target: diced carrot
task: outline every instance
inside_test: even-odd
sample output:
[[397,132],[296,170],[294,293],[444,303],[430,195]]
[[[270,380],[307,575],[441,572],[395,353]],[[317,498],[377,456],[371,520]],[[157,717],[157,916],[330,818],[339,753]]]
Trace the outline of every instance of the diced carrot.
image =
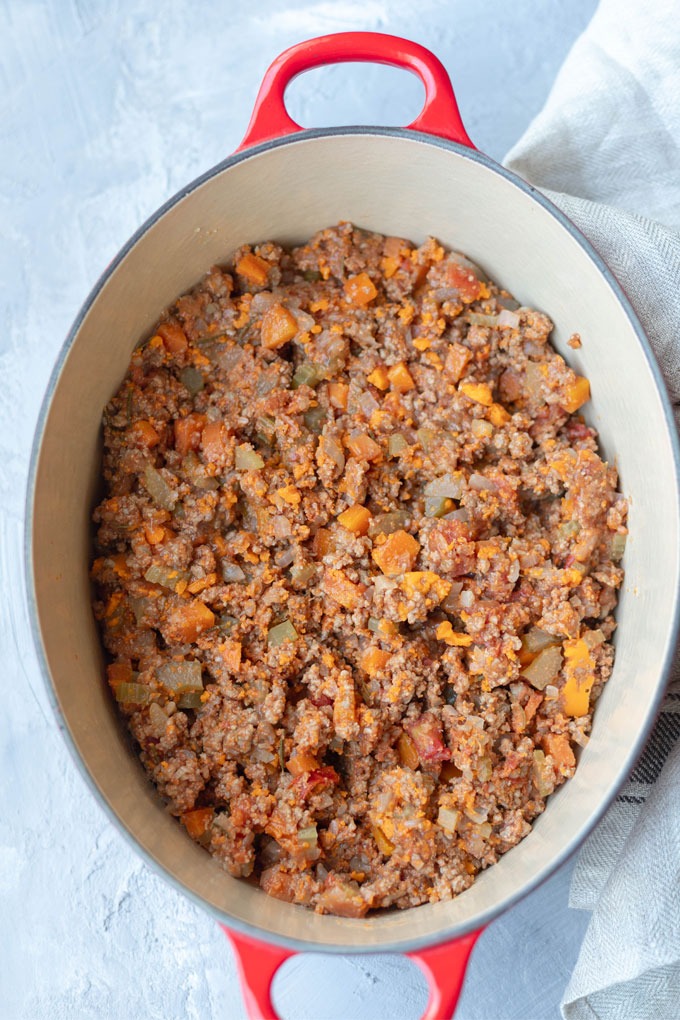
[[195,599],[185,604],[172,608],[168,614],[162,630],[165,640],[169,643],[180,644],[194,642],[201,633],[213,627],[215,620],[215,614],[200,600]]
[[242,652],[242,647],[241,642],[231,639],[227,639],[219,644],[218,649],[225,665],[231,672],[238,672],[240,668]]
[[472,357],[471,351],[466,347],[456,342],[452,342],[448,349],[444,365],[444,370],[452,379],[456,383],[459,381]]
[[472,642],[472,636],[465,633],[454,632],[450,621],[443,621],[437,628],[436,635],[437,639],[445,641],[448,645],[456,647],[469,647]]
[[377,366],[367,377],[367,381],[373,385],[381,391],[388,390],[390,383],[387,369],[383,366]]
[[493,404],[493,397],[490,387],[485,383],[470,383],[461,383],[458,390],[463,393],[469,399],[475,402],[483,405],[489,407]]
[[253,253],[245,253],[239,260],[235,267],[238,274],[244,277],[252,284],[256,286],[262,287],[268,282],[270,266],[268,262]]
[[261,336],[262,346],[268,349],[278,349],[292,339],[298,331],[297,321],[291,312],[282,305],[277,303],[268,308],[262,317]]
[[338,516],[338,522],[344,527],[355,534],[360,535],[366,535],[372,515],[367,508],[359,504],[356,504],[346,510]]
[[347,280],[344,285],[345,297],[349,303],[359,306],[365,306],[375,299],[378,292],[373,282],[366,272],[362,272]]
[[185,417],[176,419],[174,423],[175,447],[179,454],[184,456],[191,451],[199,448],[201,441],[202,431],[206,423],[206,416],[202,414],[192,413]]
[[292,506],[296,506],[300,504],[302,498],[299,490],[294,485],[290,484],[276,490],[278,496],[286,503]]
[[400,586],[410,598],[419,593],[425,596],[432,595],[439,602],[448,595],[451,588],[451,582],[430,571],[412,571],[404,573]]
[[407,367],[404,362],[399,362],[389,368],[387,373],[391,387],[396,392],[402,394],[407,392],[415,387],[414,381]]
[[573,769],[576,763],[575,757],[568,738],[566,734],[557,735],[553,734],[547,734],[541,739],[541,744],[545,753],[550,755],[553,759],[556,771],[561,775],[564,775],[572,769]]
[[297,776],[317,770],[319,767],[319,761],[312,755],[303,751],[295,751],[286,764],[287,769],[293,776]]
[[416,747],[411,737],[403,730],[397,741],[397,750],[401,764],[413,770],[419,766],[420,760]]
[[566,387],[565,394],[565,398],[561,401],[561,405],[568,413],[573,413],[590,400],[590,385],[588,379],[584,377],[576,376],[575,381]]
[[340,410],[346,410],[348,401],[348,392],[349,388],[348,384],[335,382],[331,382],[328,387],[329,399],[332,406]]
[[374,462],[380,459],[382,454],[381,448],[371,437],[364,433],[355,432],[346,438],[346,444],[351,453],[358,459],[367,461]]
[[406,413],[404,406],[401,401],[400,396],[396,391],[391,391],[385,395],[383,402],[383,409],[391,414],[394,418],[403,418]]
[[381,269],[386,279],[390,279],[396,272],[399,267],[400,261],[397,257],[386,255],[381,260]]
[[215,811],[211,808],[200,808],[185,813],[180,816],[182,822],[191,838],[197,840],[204,836],[211,824]]
[[180,326],[175,323],[167,322],[160,325],[157,330],[157,335],[161,336],[165,348],[169,353],[174,354],[186,350],[188,343],[186,335]]
[[215,585],[217,581],[217,574],[213,572],[208,574],[201,578],[199,578],[188,584],[186,590],[192,594],[197,594],[209,587]]
[[595,678],[594,672],[595,662],[586,643],[581,639],[569,639],[563,643],[565,681],[561,694],[565,714],[576,718],[588,714],[590,693],[594,684]]
[[201,436],[201,447],[207,461],[211,463],[219,463],[224,455],[225,449],[225,430],[221,421],[207,423],[203,429]]
[[138,420],[130,427],[130,435],[134,443],[142,447],[149,449],[158,445],[160,438],[156,430],[148,420]]
[[543,700],[544,696],[541,691],[533,690],[529,696],[524,707],[525,716],[528,723],[534,716],[539,706]]
[[488,416],[490,421],[494,426],[499,427],[506,423],[510,420],[510,415],[502,405],[498,403],[492,403],[489,409]]
[[342,570],[334,569],[326,569],[323,576],[323,588],[325,593],[345,608],[351,610],[356,608],[360,603],[363,593],[364,587],[349,580]]
[[165,539],[166,533],[166,528],[162,525],[146,523],[144,527],[145,536],[147,541],[150,545],[156,545],[160,543]]
[[331,532],[327,529],[323,528],[319,528],[314,535],[313,546],[314,553],[317,558],[322,558],[332,551],[334,545]]
[[393,852],[395,848],[393,843],[389,840],[381,828],[376,825],[372,825],[371,829],[374,839],[379,850],[384,856],[390,856]]
[[388,536],[383,544],[373,549],[372,557],[382,572],[388,576],[394,576],[412,569],[420,549],[420,544],[416,539],[404,530],[398,530]]
[[132,682],[132,669],[131,665],[123,663],[112,663],[107,666],[107,679],[110,686],[114,688],[119,684]]
[[360,661],[361,667],[370,677],[381,671],[389,661],[391,657],[390,653],[375,646],[370,646],[363,654]]

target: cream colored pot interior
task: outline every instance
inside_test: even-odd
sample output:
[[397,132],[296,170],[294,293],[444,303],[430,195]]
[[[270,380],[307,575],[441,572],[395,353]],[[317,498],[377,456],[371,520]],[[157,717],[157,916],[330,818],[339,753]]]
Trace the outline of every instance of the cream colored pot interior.
[[[148,855],[182,886],[240,927],[251,926],[276,937],[329,948],[413,947],[474,927],[551,868],[573,846],[630,764],[635,742],[656,706],[661,673],[672,636],[678,586],[678,500],[672,443],[654,376],[626,312],[597,266],[563,225],[524,190],[469,154],[414,136],[350,132],[304,136],[233,163],[183,198],[146,230],[111,273],[86,312],[56,382],[36,467],[33,528],[33,567],[39,628],[59,707],[76,748],[104,799]],[[593,398],[587,417],[599,429],[605,454],[616,461],[630,506],[631,535],[625,557],[626,583],[620,604],[616,667],[597,710],[592,741],[584,752],[575,778],[555,796],[529,836],[456,900],[360,921],[317,915],[264,896],[258,889],[228,877],[164,810],[123,736],[103,678],[103,658],[90,607],[88,572],[91,514],[99,465],[101,411],[123,377],[133,345],[146,335],[165,306],[243,242],[268,239],[294,243],[341,219],[420,242],[429,234],[468,254],[522,301],[549,312],[556,324],[555,344],[576,369],[591,379]],[[573,352],[565,343],[574,331],[583,336],[583,349]]]

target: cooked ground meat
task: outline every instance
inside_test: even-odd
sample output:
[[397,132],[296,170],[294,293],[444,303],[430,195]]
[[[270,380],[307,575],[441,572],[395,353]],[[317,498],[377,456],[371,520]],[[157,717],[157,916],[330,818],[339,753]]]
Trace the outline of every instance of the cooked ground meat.
[[243,247],[170,308],[151,336],[135,350],[127,377],[105,411],[103,476],[108,494],[95,511],[97,554],[92,570],[111,686],[149,773],[173,813],[233,876],[254,877],[270,895],[343,916],[452,898],[527,833],[552,791],[575,772],[574,745],[586,744],[593,704],[611,671],[613,620],[626,528],[626,501],[618,494],[616,470],[598,457],[595,431],[576,413],[589,398],[589,387],[550,346],[550,318],[516,302],[464,257],[429,239],[420,247],[341,223],[289,252],[273,242]]

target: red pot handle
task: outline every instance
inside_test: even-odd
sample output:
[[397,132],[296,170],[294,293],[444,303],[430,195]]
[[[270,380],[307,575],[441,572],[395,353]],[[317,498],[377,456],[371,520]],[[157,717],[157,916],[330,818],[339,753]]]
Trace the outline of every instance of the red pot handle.
[[[451,1020],[457,1004],[469,958],[475,943],[483,929],[481,929],[439,946],[407,954],[418,966],[424,974],[429,988],[429,1000],[421,1020]],[[274,977],[280,967],[294,952],[236,933],[226,927],[222,926],[234,949],[247,1013],[249,1020],[281,1020],[271,999],[271,988]]]
[[425,103],[420,114],[408,128],[441,137],[474,148],[464,128],[448,74],[442,63],[426,48],[414,42],[392,35],[368,32],[346,32],[317,37],[292,46],[277,57],[267,71],[262,82],[247,131],[238,151],[256,144],[304,130],[287,114],[284,97],[288,84],[302,72],[320,66],[343,62],[375,62],[406,69],[419,76],[425,87]]

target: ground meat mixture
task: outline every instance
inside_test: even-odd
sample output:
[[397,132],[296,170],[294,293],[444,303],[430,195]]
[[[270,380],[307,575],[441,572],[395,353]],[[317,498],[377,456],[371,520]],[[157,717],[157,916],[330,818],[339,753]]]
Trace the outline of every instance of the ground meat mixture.
[[586,744],[593,705],[613,666],[612,632],[626,530],[626,502],[617,492],[616,470],[598,457],[595,431],[576,413],[590,397],[588,381],[574,373],[549,344],[552,323],[544,313],[521,306],[463,256],[430,239],[420,246],[341,223],[289,252],[273,242],[244,246],[169,309],[149,339],[135,350],[127,377],[104,412],[104,499],[96,509],[95,610],[111,660],[107,678],[153,782],[188,832],[234,876],[250,877],[272,896],[344,917],[452,898],[526,835],[549,795],[575,770],[574,746]]

